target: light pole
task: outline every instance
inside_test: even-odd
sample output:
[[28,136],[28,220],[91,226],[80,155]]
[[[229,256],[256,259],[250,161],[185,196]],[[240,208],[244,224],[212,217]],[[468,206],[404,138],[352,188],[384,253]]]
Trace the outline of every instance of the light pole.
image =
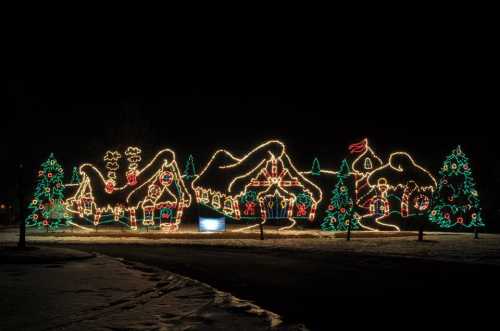
[[264,235],[263,224],[264,220],[263,219],[260,223],[259,221],[260,235],[260,240],[264,240]]

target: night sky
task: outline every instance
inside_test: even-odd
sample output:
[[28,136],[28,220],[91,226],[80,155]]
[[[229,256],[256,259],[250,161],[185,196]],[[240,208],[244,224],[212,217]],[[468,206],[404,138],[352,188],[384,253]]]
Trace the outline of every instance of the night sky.
[[1,169],[5,179],[2,188],[2,199],[8,199],[15,190],[16,179],[15,168],[21,161],[25,166],[26,186],[32,186],[39,166],[52,151],[64,167],[69,181],[71,168],[83,162],[102,163],[102,158],[107,149],[121,150],[130,145],[141,146],[146,158],[162,148],[174,149],[182,167],[188,155],[193,153],[197,169],[201,168],[216,149],[225,148],[237,155],[245,153],[258,144],[269,139],[283,140],[297,168],[309,170],[314,157],[318,157],[323,168],[337,169],[342,159],[348,156],[348,145],[368,137],[372,148],[385,160],[391,152],[401,150],[409,152],[418,163],[430,169],[435,176],[445,157],[460,143],[471,160],[475,177],[487,215],[494,215],[498,199],[494,187],[499,184],[498,148],[494,136],[497,120],[486,113],[491,108],[484,96],[487,92],[480,84],[465,83],[456,77],[428,82],[426,86],[410,84],[405,80],[397,80],[389,83],[368,79],[359,82],[355,76],[341,84],[325,85],[305,80],[297,84],[287,80],[268,80],[220,85],[201,80],[195,82],[173,81],[157,77],[151,78],[102,79],[97,76],[79,79],[48,78],[8,80],[8,100],[1,124]]

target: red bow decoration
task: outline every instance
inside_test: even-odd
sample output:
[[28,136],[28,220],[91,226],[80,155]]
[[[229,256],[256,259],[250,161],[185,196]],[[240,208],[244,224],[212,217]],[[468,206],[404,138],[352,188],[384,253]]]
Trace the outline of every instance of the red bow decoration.
[[358,143],[352,144],[349,146],[349,150],[351,154],[357,154],[365,152],[368,144],[368,142],[367,138],[364,139]]

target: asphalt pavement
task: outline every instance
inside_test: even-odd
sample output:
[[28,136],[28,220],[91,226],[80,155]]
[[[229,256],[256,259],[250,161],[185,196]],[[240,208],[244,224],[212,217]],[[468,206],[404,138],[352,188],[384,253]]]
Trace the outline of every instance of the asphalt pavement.
[[393,257],[377,255],[314,251],[276,250],[261,248],[240,248],[173,245],[117,245],[99,244],[95,245],[73,244],[66,246],[89,252],[95,252],[159,267],[209,284],[220,290],[229,292],[240,298],[253,301],[260,306],[281,315],[290,322],[301,322],[313,330],[331,330],[334,325],[348,323],[365,324],[371,327],[378,325],[382,326],[395,317],[404,317],[416,323],[424,323],[424,316],[433,315],[433,323],[439,322],[438,317],[448,326],[450,321],[446,316],[465,314],[475,318],[489,309],[488,298],[498,298],[499,290],[500,268],[496,266]]

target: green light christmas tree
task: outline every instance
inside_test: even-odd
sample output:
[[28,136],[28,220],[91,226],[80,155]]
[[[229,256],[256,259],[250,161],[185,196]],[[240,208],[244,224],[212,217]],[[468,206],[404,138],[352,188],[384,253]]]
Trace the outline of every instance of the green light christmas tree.
[[188,180],[193,178],[197,175],[196,174],[194,163],[194,159],[192,155],[189,155],[188,159],[186,162],[185,170],[184,171],[184,175],[185,179],[189,179]]
[[72,184],[79,184],[81,182],[81,178],[77,167],[73,167],[73,169],[71,181]]
[[480,227],[484,226],[481,214],[479,195],[475,187],[475,182],[473,178],[469,160],[459,146],[445,159],[442,169],[439,171],[440,177],[437,190],[434,197],[434,204],[429,216],[430,221],[437,224],[443,228],[451,228],[457,226],[462,226],[468,228]]
[[38,177],[33,200],[31,202],[29,206],[31,213],[26,220],[27,226],[36,227],[44,226],[51,229],[56,229],[61,225],[65,225],[70,219],[69,215],[66,213],[64,203],[64,187],[63,183],[64,171],[51,153],[48,160],[43,163],[38,173]]
[[321,175],[321,170],[319,161],[316,157],[313,161],[313,163],[311,171],[312,175],[318,176]]
[[350,196],[348,188],[345,184],[342,176],[338,176],[338,181],[332,193],[332,197],[321,226],[322,231],[347,231],[350,222],[351,230],[359,229],[359,224],[357,219],[355,218],[353,208],[353,202]]
[[344,159],[341,164],[341,166],[337,174],[338,177],[345,178],[349,176],[350,172],[349,166],[346,159]]

